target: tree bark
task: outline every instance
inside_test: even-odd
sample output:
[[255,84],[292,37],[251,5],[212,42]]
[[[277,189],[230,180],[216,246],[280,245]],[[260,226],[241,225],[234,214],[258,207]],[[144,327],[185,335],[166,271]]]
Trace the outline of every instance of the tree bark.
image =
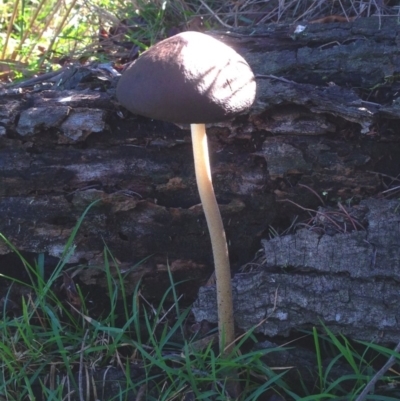
[[[257,260],[247,266],[244,273],[236,274],[233,280],[233,287],[236,323],[245,331],[257,326],[255,330],[269,336],[283,335],[287,336],[292,329],[309,330],[314,326],[321,327],[321,321],[335,334],[341,333],[351,338],[360,340],[389,343],[398,341],[400,326],[399,320],[400,308],[399,282],[400,278],[400,216],[398,200],[382,200],[371,199],[361,202],[357,208],[359,213],[365,214],[364,225],[368,228],[354,230],[350,221],[343,225],[343,232],[338,232],[332,235],[315,231],[315,225],[299,230],[294,234],[262,241],[263,249]],[[195,319],[216,322],[214,287],[202,287],[194,307]],[[319,211],[325,220],[329,216],[330,211]]]
[[[103,262],[102,252],[105,243],[124,269],[153,254],[128,281],[133,289],[139,278],[149,278],[150,293],[159,294],[161,274],[168,283],[167,264],[176,272],[178,280],[189,277],[195,280],[188,290],[193,297],[199,285],[213,269],[210,243],[196,188],[191,150],[189,127],[180,127],[131,115],[119,107],[114,98],[115,79],[103,66],[75,66],[71,65],[54,74],[18,87],[0,89],[0,231],[22,252],[41,253],[58,258],[79,217],[93,200],[102,199],[88,213],[74,242],[77,249],[69,262],[96,265]],[[351,199],[356,203],[394,185],[392,178],[399,174],[400,142],[398,131],[400,115],[397,76],[399,69],[399,26],[396,18],[370,18],[349,23],[273,25],[234,32],[212,32],[215,36],[236,48],[248,61],[257,76],[258,92],[256,102],[248,115],[240,116],[231,122],[212,125],[208,131],[213,180],[227,235],[232,265],[236,270],[251,259],[272,225],[277,232],[287,227],[295,216],[304,214],[298,207],[315,209],[320,203],[316,193],[329,203]],[[98,273],[85,271],[81,277],[91,284],[106,285]],[[0,242],[0,261],[11,251]]]

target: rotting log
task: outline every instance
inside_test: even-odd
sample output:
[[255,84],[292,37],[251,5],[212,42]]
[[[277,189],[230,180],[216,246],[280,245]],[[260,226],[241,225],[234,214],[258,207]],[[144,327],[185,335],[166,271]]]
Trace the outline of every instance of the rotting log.
[[[400,329],[400,295],[399,291],[400,273],[400,202],[396,200],[369,199],[361,202],[356,209],[361,221],[352,216],[342,223],[343,232],[333,232],[326,229],[332,222],[332,211],[320,211],[320,225],[301,229],[294,234],[262,241],[263,248],[257,260],[247,267],[252,271],[234,275],[233,284],[235,320],[241,329],[246,330],[256,327],[255,331],[270,336],[288,336],[292,330],[312,330],[313,326],[322,327],[321,322],[335,334],[341,333],[352,339],[385,343],[398,342]],[[215,289],[211,286],[201,288],[193,310],[198,321],[216,322],[215,307]]]
[[[148,287],[158,293],[157,274],[166,272],[168,262],[183,277],[190,276],[198,285],[212,270],[211,250],[196,188],[188,127],[180,127],[130,115],[117,105],[114,98],[115,79],[99,67],[69,65],[63,68],[58,75],[51,74],[38,81],[0,90],[0,231],[22,252],[60,257],[64,246],[80,215],[93,200],[102,199],[89,211],[75,240],[76,250],[70,262],[94,265],[102,263],[104,242],[125,269],[152,254],[143,266],[143,273],[132,279],[134,287],[138,278],[150,276],[154,279]],[[231,122],[209,126],[209,135],[213,180],[228,237],[232,264],[236,269],[251,259],[271,226],[284,229],[301,210],[294,204],[313,209],[321,203],[314,193],[322,194],[329,201],[352,199],[356,202],[379,193],[398,175],[400,154],[398,83],[400,27],[395,18],[370,18],[349,23],[272,25],[234,32],[212,32],[215,36],[236,48],[248,61],[258,78],[257,99],[250,113]],[[103,285],[102,280],[90,274],[90,283]],[[5,256],[11,251],[0,242],[0,254]]]

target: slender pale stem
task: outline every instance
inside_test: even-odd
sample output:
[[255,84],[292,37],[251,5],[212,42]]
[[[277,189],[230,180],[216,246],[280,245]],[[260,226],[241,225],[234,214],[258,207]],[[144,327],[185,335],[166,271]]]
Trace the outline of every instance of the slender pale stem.
[[224,354],[228,354],[232,348],[235,337],[234,330],[233,305],[232,295],[231,276],[226,238],[222,220],[212,184],[206,131],[204,124],[192,124],[191,127],[193,152],[194,156],[195,171],[198,188],[210,235],[215,267],[218,311],[218,319],[220,352]]

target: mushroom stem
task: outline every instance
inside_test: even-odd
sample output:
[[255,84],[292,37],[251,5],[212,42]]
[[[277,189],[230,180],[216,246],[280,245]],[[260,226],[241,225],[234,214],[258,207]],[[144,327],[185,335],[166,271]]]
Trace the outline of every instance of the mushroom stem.
[[211,240],[215,269],[217,295],[219,339],[220,352],[225,355],[229,354],[232,348],[235,339],[234,326],[231,275],[226,237],[220,212],[216,199],[212,183],[206,131],[205,124],[191,124],[192,142],[196,177],[198,189],[208,227]]

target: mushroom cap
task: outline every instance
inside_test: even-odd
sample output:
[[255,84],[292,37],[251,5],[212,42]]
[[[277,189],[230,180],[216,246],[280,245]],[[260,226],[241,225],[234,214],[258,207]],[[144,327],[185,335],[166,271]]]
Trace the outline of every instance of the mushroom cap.
[[134,113],[152,118],[178,123],[211,123],[230,119],[238,113],[245,111],[250,108],[255,99],[256,85],[252,70],[245,60],[233,49],[221,42],[203,33],[188,31],[173,36],[154,45],[129,66],[122,75],[117,86],[116,95],[119,103]]

